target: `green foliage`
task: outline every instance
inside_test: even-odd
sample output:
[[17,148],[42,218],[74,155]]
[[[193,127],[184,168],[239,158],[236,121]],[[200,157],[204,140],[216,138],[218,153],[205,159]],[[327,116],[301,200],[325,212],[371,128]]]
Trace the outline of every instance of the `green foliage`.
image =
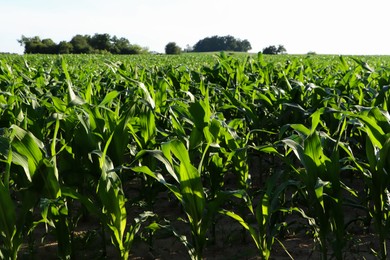
[[[101,227],[102,257],[108,257],[105,242],[106,235],[122,259],[129,258],[132,248],[147,240],[152,250],[154,240],[167,234],[178,238],[187,248],[190,258],[205,257],[212,242],[227,240],[218,231],[227,228],[234,234],[234,223],[241,227],[252,239],[260,257],[272,259],[276,241],[294,258],[294,251],[283,242],[283,235],[310,236],[315,242],[313,257],[334,258],[354,257],[350,244],[356,239],[356,233],[372,230],[380,242],[370,245],[377,256],[385,260],[389,230],[389,97],[390,70],[388,57],[338,57],[314,55],[246,55],[221,53],[217,55],[200,54],[124,56],[74,55],[61,57],[48,55],[0,56],[0,258],[15,259],[28,237],[44,224],[44,236],[52,232],[58,243],[58,256],[65,259],[81,257],[74,245],[74,230],[83,224],[77,219],[94,219]],[[62,41],[59,52],[131,52],[132,46],[126,39],[97,34],[93,36],[75,36],[71,44]],[[54,45],[51,40],[25,39],[30,48]],[[172,212],[158,212],[160,199],[172,199]],[[229,227],[220,226],[227,221]],[[358,216],[352,214],[356,209]]]
[[165,47],[165,53],[168,54],[180,54],[181,52],[181,48],[174,42],[169,42]]
[[242,40],[234,38],[233,36],[228,35],[226,36],[217,36],[207,37],[198,41],[194,46],[193,49],[194,52],[204,52],[225,51],[232,51],[245,52],[249,51],[252,47],[248,40]]
[[273,55],[278,54],[285,54],[286,52],[286,50],[284,46],[282,45],[280,45],[277,47],[273,45],[270,46],[266,47],[262,50],[263,55],[264,54],[269,54]]
[[[190,158],[186,148],[179,140],[172,140],[172,141],[162,144],[162,153],[154,151],[146,152],[153,156],[165,164],[167,170],[178,183],[178,185],[167,183],[161,175],[154,173],[146,166],[133,168],[134,171],[138,172],[142,172],[150,176],[165,185],[168,189],[172,191],[183,207],[189,221],[193,240],[193,254],[192,258],[197,259],[201,259],[204,246],[206,239],[206,233],[208,225],[207,221],[209,212],[206,211],[206,201],[200,174],[198,170],[191,164]],[[174,162],[175,157],[178,161],[178,163]],[[141,152],[142,156],[145,152]]]
[[78,54],[105,53],[120,54],[139,54],[148,53],[147,49],[135,44],[130,44],[129,40],[123,37],[119,38],[115,36],[111,37],[108,33],[100,34],[97,33],[92,36],[88,35],[75,35],[69,42],[61,41],[58,45],[50,39],[45,39],[41,40],[39,36],[37,36],[30,38],[23,36],[17,41],[25,48],[24,53],[29,54],[71,54],[69,53]]

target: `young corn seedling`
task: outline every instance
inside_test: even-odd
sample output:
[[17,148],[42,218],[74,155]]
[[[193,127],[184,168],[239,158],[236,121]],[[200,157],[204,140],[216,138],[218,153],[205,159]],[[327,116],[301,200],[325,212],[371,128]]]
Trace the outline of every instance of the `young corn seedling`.
[[232,218],[237,221],[248,231],[254,242],[262,259],[270,259],[272,248],[276,239],[285,250],[286,254],[293,259],[290,254],[281,242],[277,238],[280,229],[286,225],[286,223],[277,221],[277,216],[279,212],[291,212],[293,209],[287,209],[280,205],[281,196],[289,186],[294,186],[296,185],[294,181],[287,181],[280,184],[277,183],[281,177],[281,173],[277,173],[268,178],[265,185],[265,189],[258,200],[257,206],[253,209],[252,199],[247,196],[242,196],[251,214],[255,217],[256,221],[255,227],[241,216],[232,211],[224,210],[220,210],[219,212]]

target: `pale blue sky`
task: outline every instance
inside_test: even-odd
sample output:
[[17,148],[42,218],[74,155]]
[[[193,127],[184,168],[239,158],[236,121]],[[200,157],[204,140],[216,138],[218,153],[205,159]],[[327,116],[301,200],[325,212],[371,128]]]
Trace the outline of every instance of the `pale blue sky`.
[[163,52],[166,43],[173,41],[183,48],[188,44],[192,46],[199,40],[212,35],[224,36],[229,34],[237,38],[249,40],[252,46],[251,52],[257,52],[270,45],[283,44],[289,53],[302,54],[311,51],[326,54],[390,54],[390,41],[388,12],[390,5],[389,0],[330,0],[326,1],[304,0],[270,0],[266,1],[244,0],[235,1],[229,0],[108,0],[0,0],[0,52],[13,52],[22,53],[23,49],[17,41],[23,34],[27,37],[39,36],[43,38],[50,38],[56,42],[64,40],[69,41],[75,34],[84,34],[107,33],[128,39],[132,43],[147,47],[152,51]]

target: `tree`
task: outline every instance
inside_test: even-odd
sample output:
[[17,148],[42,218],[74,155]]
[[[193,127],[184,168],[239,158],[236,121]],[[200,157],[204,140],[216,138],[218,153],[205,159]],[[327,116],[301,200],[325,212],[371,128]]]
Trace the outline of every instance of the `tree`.
[[286,53],[286,50],[284,46],[282,45],[280,45],[277,47],[273,45],[269,46],[263,49],[262,53],[265,54],[269,54],[273,55]]
[[168,54],[180,54],[182,50],[181,49],[175,42],[169,42],[165,47],[165,53]]
[[111,40],[112,43],[110,52],[114,54],[141,54],[147,52],[146,48],[143,48],[137,45],[134,45],[130,44],[129,40],[125,38],[121,37],[122,38],[117,38],[115,35]]
[[129,48],[127,49],[126,50],[127,53],[123,53],[123,52],[120,54],[143,54],[148,53],[148,49],[146,47],[142,47],[139,45],[135,44],[131,44]]
[[20,45],[25,47],[24,53],[27,54],[40,53],[40,52],[42,48],[42,42],[40,38],[41,37],[36,36],[31,38],[25,37],[23,34],[20,40],[17,41],[21,44]]
[[26,37],[22,35],[22,38],[18,41],[21,45],[25,47],[25,49],[24,53],[29,54],[41,53],[46,54],[54,54],[58,53],[58,46],[53,40],[49,38],[41,40],[40,37],[36,36],[31,38]]
[[246,52],[252,49],[250,42],[247,40],[243,40],[242,42],[241,40],[240,47],[241,50]]
[[272,54],[277,54],[277,47],[273,45],[272,45],[270,46],[269,46],[263,49],[262,53],[265,54],[270,54],[274,55]]
[[248,40],[244,40],[242,41],[239,39],[234,38],[233,36],[228,35],[226,36],[217,36],[207,37],[203,39],[198,41],[194,46],[194,51],[197,52],[202,52],[223,51],[236,51],[245,52],[249,51],[252,47]]
[[70,42],[62,41],[58,44],[58,53],[61,54],[68,54],[73,53],[73,46]]
[[283,54],[287,52],[287,51],[283,45],[279,45],[277,51],[279,54]]
[[39,53],[48,54],[57,54],[58,52],[58,45],[51,39],[44,39],[41,41],[41,45],[40,48]]
[[115,36],[112,37],[108,34],[95,34],[94,36],[84,35],[77,35],[72,38],[70,42],[62,41],[58,44],[50,39],[44,39],[42,40],[37,36],[29,38],[22,35],[21,39],[17,40],[25,49],[24,53],[34,53],[57,54],[66,54],[70,53],[79,54],[83,53],[87,54],[92,53],[102,53],[125,54],[141,54],[149,52],[147,48],[132,44],[125,38],[119,38]]
[[111,40],[111,36],[108,34],[107,33],[103,34],[97,34],[96,32],[96,34],[88,39],[88,42],[91,47],[96,50],[105,51],[110,51],[112,45]]
[[93,49],[92,48],[89,43],[89,36],[88,36],[77,35],[73,37],[70,42],[72,44],[73,48],[73,53],[79,54],[84,53],[91,53]]

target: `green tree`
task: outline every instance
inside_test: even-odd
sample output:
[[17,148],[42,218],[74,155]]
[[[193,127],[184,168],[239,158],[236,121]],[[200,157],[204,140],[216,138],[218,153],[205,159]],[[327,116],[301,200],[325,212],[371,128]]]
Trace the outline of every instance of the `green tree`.
[[72,44],[73,48],[73,53],[79,54],[82,53],[92,53],[93,50],[89,43],[89,40],[90,36],[87,36],[77,35],[73,37],[70,42]]
[[252,48],[250,42],[247,40],[242,40],[234,38],[233,36],[228,35],[226,36],[217,36],[207,37],[203,39],[198,41],[194,46],[194,51],[197,52],[202,52],[223,51],[233,51],[246,52],[250,50]]
[[277,48],[275,45],[270,45],[272,46],[269,46],[263,49],[262,53],[265,54],[269,54],[273,55],[286,53],[286,50],[284,46],[283,45],[279,45]]
[[73,46],[70,42],[62,41],[58,44],[58,53],[61,54],[69,54],[73,52]]
[[180,54],[182,50],[181,49],[175,42],[169,42],[165,47],[165,53],[168,54]]
[[241,51],[245,51],[246,52],[252,49],[250,42],[248,40],[244,40],[240,42],[240,47]]
[[108,34],[107,33],[103,34],[97,34],[96,32],[96,34],[88,39],[88,42],[91,47],[95,50],[104,51],[110,51],[112,46],[111,40],[111,36]]
[[41,45],[40,48],[39,53],[50,54],[57,54],[58,52],[58,45],[51,39],[44,39],[41,41]]
[[132,46],[130,43],[128,39],[121,37],[122,38],[117,38],[115,35],[111,40],[112,43],[111,48],[111,53],[116,54],[133,54],[130,52],[134,51],[132,50]]
[[29,54],[38,53],[41,51],[43,45],[42,44],[40,37],[36,36],[31,38],[25,37],[23,34],[21,38],[18,41],[22,47],[23,45],[25,49],[24,52],[25,54]]
[[287,52],[286,48],[282,45],[279,45],[277,50],[278,54],[283,54]]
[[149,50],[145,47],[139,46],[141,45],[134,44],[133,43],[127,51],[130,53],[121,53],[124,54],[144,54],[148,53]]

